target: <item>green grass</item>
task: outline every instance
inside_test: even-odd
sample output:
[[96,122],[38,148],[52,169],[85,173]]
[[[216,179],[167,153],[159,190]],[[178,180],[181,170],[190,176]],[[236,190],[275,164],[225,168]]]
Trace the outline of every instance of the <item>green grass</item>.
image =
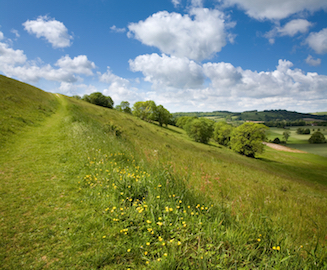
[[[326,269],[327,205],[327,159],[316,155],[280,152],[269,149],[257,159],[242,157],[212,142],[208,145],[199,144],[190,140],[183,130],[175,127],[161,128],[154,123],[146,123],[130,115],[99,107],[67,97],[48,94],[42,102],[57,104],[50,114],[39,120],[37,125],[28,126],[16,131],[15,135],[2,134],[1,140],[10,137],[10,142],[0,149],[0,239],[0,259],[2,269],[28,269],[32,268],[67,269],[309,269]],[[26,108],[26,114],[33,114],[35,109]],[[122,132],[117,138],[114,126]]]
[[[311,132],[311,135],[297,134],[296,131],[298,127],[291,127],[290,130],[291,133],[287,143],[287,146],[310,153],[318,155],[325,157],[327,157],[327,144],[310,144],[308,141],[312,134],[316,131],[320,130],[321,133],[326,137],[327,137],[327,127],[323,126],[307,126],[304,128],[309,128]],[[285,129],[279,128],[269,128],[268,139],[272,140],[277,137],[281,140],[284,140],[283,135],[283,131],[284,133]]]

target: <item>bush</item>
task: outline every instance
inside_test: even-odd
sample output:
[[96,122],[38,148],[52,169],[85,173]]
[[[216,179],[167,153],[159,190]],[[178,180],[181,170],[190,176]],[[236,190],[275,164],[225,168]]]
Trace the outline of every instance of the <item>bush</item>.
[[280,144],[281,142],[279,138],[277,136],[272,142],[276,144]]
[[315,131],[309,139],[309,143],[313,144],[326,143],[326,139],[322,133],[318,131],[316,131],[316,133]]

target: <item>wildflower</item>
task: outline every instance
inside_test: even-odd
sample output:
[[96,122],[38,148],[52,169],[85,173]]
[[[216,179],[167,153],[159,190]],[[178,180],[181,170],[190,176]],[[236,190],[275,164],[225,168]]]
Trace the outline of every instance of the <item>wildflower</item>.
[[149,264],[149,261],[146,261],[146,264]]
[[106,238],[105,234],[103,237],[104,238]]
[[161,260],[161,258],[158,258],[157,261],[160,262]]
[[165,253],[162,255],[167,256],[167,253]]
[[279,251],[280,250],[280,246],[277,246],[276,249],[277,250]]
[[145,221],[149,224],[151,224],[151,221],[149,220]]
[[181,245],[181,243],[182,242],[178,241],[177,245]]
[[259,242],[262,240],[259,238],[256,240]]
[[158,194],[157,198],[159,199],[160,197]]
[[146,251],[145,250],[144,255],[147,255],[149,253]]
[[145,244],[148,246],[151,244],[148,242]]
[[132,249],[128,249],[127,252],[130,252],[131,250]]

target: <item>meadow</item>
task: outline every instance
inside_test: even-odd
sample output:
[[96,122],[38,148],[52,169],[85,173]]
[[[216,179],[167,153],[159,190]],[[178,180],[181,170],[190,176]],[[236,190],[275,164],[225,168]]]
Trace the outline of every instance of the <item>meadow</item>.
[[[206,145],[193,142],[182,129],[173,126],[159,127],[157,123],[147,123],[131,115],[100,107],[68,97],[43,92],[12,80],[2,78],[6,83],[6,89],[16,89],[16,100],[5,98],[13,92],[0,89],[0,97],[4,101],[6,127],[14,132],[1,132],[0,165],[0,238],[0,259],[2,269],[178,269],[327,269],[327,158],[317,155],[280,152],[267,148],[264,154],[255,159],[243,157],[213,142]],[[34,120],[17,122],[18,115]],[[20,113],[19,104],[28,104]],[[28,91],[29,95],[21,95],[18,91]],[[45,94],[40,100],[34,97]],[[42,105],[43,110],[34,110]]]
[[[320,131],[326,138],[327,136],[327,127],[325,126],[305,126],[305,128],[309,128],[310,130],[310,135],[298,134],[296,133],[296,129],[300,127],[290,127],[289,131],[291,132],[290,137],[287,142],[287,146],[310,153],[322,156],[327,157],[327,144],[310,144],[308,141],[311,136],[315,131]],[[281,140],[284,140],[283,135],[283,131],[284,133],[285,129],[279,128],[270,128],[268,133],[267,136],[269,140],[272,140],[277,137]]]

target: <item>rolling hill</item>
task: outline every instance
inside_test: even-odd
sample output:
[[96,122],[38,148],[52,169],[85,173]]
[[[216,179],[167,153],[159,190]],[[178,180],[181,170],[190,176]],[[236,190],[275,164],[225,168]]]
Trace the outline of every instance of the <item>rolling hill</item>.
[[327,269],[327,159],[316,155],[282,152],[270,149],[256,159],[246,158],[212,142],[207,145],[196,143],[190,140],[182,129],[171,126],[164,128],[154,123],[147,123],[129,114],[97,106],[62,95],[47,93],[26,84],[1,76],[0,85],[1,110],[0,184],[0,258],[3,269],[49,268],[54,269],[273,269]]

